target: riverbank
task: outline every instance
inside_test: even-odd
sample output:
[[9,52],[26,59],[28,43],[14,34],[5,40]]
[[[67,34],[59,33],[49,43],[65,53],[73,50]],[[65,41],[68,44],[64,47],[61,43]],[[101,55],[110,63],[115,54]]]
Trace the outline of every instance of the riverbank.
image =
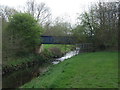
[[21,88],[117,88],[118,86],[118,53],[116,52],[96,52],[92,53],[82,53],[76,56],[64,61],[59,64],[51,66],[48,72],[47,72],[43,75],[41,75],[34,79],[30,82],[25,84],[26,85],[21,86]]
[[[52,61],[56,60],[55,59],[54,56],[56,56],[56,54],[52,54],[51,48],[56,48],[56,45],[48,45],[44,47],[46,49],[43,52],[37,55],[35,54],[30,54],[26,56],[19,57],[15,59],[11,60],[7,62],[6,61],[6,65],[5,63],[3,64],[7,66],[4,66],[2,71],[3,77],[3,88],[16,88],[28,82],[34,78],[42,74],[44,74],[44,72],[48,71],[49,67],[52,65]],[[63,51],[63,50],[65,47],[65,45],[58,45],[59,47],[58,46],[57,50],[59,49],[60,51],[65,53],[65,51],[69,52],[69,49],[70,51],[73,45],[72,46],[68,45],[69,46],[65,48],[68,49]],[[62,56],[58,56],[56,57],[60,57]]]
[[[50,58],[55,56],[50,54],[53,52],[48,49],[55,48],[57,47],[60,51],[61,53],[65,53],[71,51],[71,49],[75,46],[73,45],[60,45],[50,44],[46,44],[43,46],[44,50],[41,54],[44,54],[46,58],[48,58],[46,57]],[[36,56],[33,54],[28,54],[28,55],[20,57],[12,57],[8,58],[8,60],[3,61],[3,65],[8,66],[15,65],[19,65],[23,63],[27,63],[27,62],[35,60]],[[46,54],[47,55],[45,55],[45,54]]]
[[45,74],[43,73],[47,71],[45,70],[48,70],[51,64],[45,64],[41,65],[37,63],[37,64],[31,67],[26,67],[28,68],[24,67],[24,68],[14,72],[8,75],[6,75],[3,77],[2,78],[2,87],[3,89],[8,88],[17,88],[30,81],[36,77],[42,74]]
[[17,71],[17,70],[25,68],[34,66],[36,63],[42,63],[40,64],[48,63],[51,61],[49,60],[54,60],[54,58],[58,58],[64,55],[65,53],[70,51],[73,47],[73,45],[57,45],[51,44],[48,44],[44,45],[44,51],[41,53],[37,55],[35,54],[30,54],[23,56],[19,57],[21,56],[17,57],[10,57],[8,60],[4,61],[3,59],[3,68],[2,72],[3,72],[2,74],[4,75],[9,73],[12,72]]

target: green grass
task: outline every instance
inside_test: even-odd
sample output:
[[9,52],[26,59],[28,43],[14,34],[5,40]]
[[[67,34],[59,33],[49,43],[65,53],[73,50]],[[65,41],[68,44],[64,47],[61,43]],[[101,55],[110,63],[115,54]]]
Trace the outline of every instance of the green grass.
[[59,64],[55,65],[52,66],[49,71],[45,73],[45,75],[40,76],[34,79],[30,82],[22,86],[21,88],[117,88],[118,86],[118,65],[117,67],[118,61],[118,56],[117,52],[96,52],[94,53],[83,53],[76,56],[70,59],[64,61]]
[[75,46],[73,45],[69,45],[57,44],[44,44],[43,48],[44,47],[46,49],[52,48],[54,47],[61,48],[59,49],[63,52],[67,52],[72,50],[71,49]]
[[[8,59],[10,60],[3,61],[3,65],[8,66],[15,65],[19,65],[23,63],[28,63],[26,62],[33,61],[35,57],[35,56],[31,54],[31,55],[23,57],[12,57]],[[68,45],[54,44],[44,44],[43,48],[44,47],[46,49],[53,48],[51,47],[56,47],[61,48],[59,49],[63,52],[67,52],[70,51],[73,46],[74,45]]]

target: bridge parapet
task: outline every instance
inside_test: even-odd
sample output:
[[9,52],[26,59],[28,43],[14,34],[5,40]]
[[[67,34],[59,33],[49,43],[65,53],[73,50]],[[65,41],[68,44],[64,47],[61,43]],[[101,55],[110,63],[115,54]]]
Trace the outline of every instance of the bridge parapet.
[[93,51],[93,44],[91,43],[78,43],[75,37],[69,36],[41,36],[41,41],[42,39],[41,44],[69,44],[78,45],[76,46],[80,48],[80,52],[86,52]]
[[41,44],[75,44],[76,42],[76,41],[75,37],[69,36],[41,36],[41,41],[42,39]]

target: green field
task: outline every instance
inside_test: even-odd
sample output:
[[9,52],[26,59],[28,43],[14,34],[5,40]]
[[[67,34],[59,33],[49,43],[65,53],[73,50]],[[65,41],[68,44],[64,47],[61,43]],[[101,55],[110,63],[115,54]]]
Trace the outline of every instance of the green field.
[[52,66],[49,71],[45,73],[45,75],[40,76],[34,79],[30,82],[20,87],[23,88],[117,88],[118,86],[118,56],[117,52],[95,52],[93,53],[83,53],[76,56],[70,59],[64,61],[59,64],[55,65]]
[[43,48],[44,46],[44,49],[54,48],[55,47],[59,48],[62,52],[66,52],[71,51],[71,50],[74,46],[75,45],[70,45],[58,44],[44,44]]

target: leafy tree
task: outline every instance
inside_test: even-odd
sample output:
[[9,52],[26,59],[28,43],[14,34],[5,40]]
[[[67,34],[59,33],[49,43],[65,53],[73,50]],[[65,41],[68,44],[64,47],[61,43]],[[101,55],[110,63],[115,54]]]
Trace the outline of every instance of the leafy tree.
[[82,34],[84,32],[89,39],[89,37],[92,38],[87,40],[93,42],[96,46],[100,47],[104,47],[105,48],[117,46],[118,37],[117,32],[118,34],[118,17],[119,17],[118,13],[117,9],[118,11],[118,4],[120,3],[114,2],[100,2],[96,4],[91,6],[90,10],[88,12],[84,12],[83,14],[78,17],[78,21],[80,21],[80,22],[77,27],[77,29],[79,25],[80,26],[85,27],[84,28],[84,29],[81,33],[81,27],[80,27],[79,32],[80,33]]
[[71,27],[70,23],[64,21],[58,20],[56,18],[56,20],[53,25],[46,27],[45,28],[44,35],[53,36],[67,36],[71,34]]
[[117,45],[118,37],[117,32],[118,34],[118,25],[117,27],[118,23],[118,10],[117,12],[118,8],[118,4],[120,3],[114,2],[107,2],[109,3],[104,2],[100,2],[96,5],[96,9],[95,10],[99,26],[98,30],[96,32],[96,45],[99,40],[99,45],[104,45],[106,47],[113,47]]
[[7,32],[9,32],[9,40],[11,41],[9,41],[11,45],[10,46],[11,49],[15,51],[15,53],[23,53],[23,52],[27,53],[31,53],[35,52],[36,47],[40,44],[40,35],[42,31],[42,27],[40,27],[38,23],[34,18],[34,17],[26,13],[20,13],[13,15],[10,19],[10,21],[8,27]]
[[78,25],[75,29],[72,30],[72,35],[76,38],[76,42],[80,43],[87,42],[87,35],[84,30],[85,29],[82,25]]
[[7,57],[9,53],[9,55],[13,53],[9,52],[7,51],[9,51],[8,48],[10,43],[9,42],[9,37],[8,33],[6,29],[8,26],[8,22],[6,22],[6,20],[2,18],[2,57],[5,61],[6,59],[6,55]]
[[96,30],[98,25],[96,20],[95,15],[93,10],[89,11],[91,12],[85,12],[80,15],[77,19],[78,19],[78,24],[74,30],[73,29],[73,34],[76,38],[77,37],[79,43],[84,42],[90,42],[94,43],[95,35]]

